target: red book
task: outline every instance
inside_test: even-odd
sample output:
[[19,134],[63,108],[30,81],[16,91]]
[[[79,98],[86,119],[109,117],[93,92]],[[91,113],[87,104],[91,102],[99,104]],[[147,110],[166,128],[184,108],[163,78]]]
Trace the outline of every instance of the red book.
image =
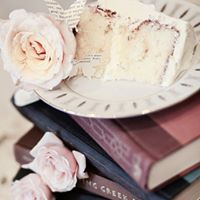
[[94,119],[79,117],[75,116],[71,116],[100,146],[131,176],[144,188],[152,190],[181,174],[200,164],[200,92],[186,101],[178,105],[157,113],[151,115],[134,118],[122,119],[114,120]]

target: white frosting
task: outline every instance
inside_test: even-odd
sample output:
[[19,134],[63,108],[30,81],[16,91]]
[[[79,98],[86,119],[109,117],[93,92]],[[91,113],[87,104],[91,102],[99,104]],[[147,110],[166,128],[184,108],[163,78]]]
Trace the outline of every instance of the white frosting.
[[116,11],[120,16],[125,17],[130,17],[134,20],[137,19],[141,19],[141,20],[145,18],[148,19],[151,15],[151,13],[155,11],[155,6],[141,3],[136,0],[98,0],[98,3],[101,8],[106,9],[113,10],[111,11]]

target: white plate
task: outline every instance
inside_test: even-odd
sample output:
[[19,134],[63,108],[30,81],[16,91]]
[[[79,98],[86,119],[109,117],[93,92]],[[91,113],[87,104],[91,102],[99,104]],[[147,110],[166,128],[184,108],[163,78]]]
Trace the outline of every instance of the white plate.
[[[67,80],[61,84],[58,88],[52,91],[38,90],[36,91],[43,101],[55,108],[67,113],[86,117],[101,118],[118,118],[138,116],[158,111],[176,104],[183,101],[200,90],[200,63],[194,66],[183,75],[171,86],[166,88],[136,83],[132,81],[117,81],[103,82],[97,79],[89,80],[83,77],[77,77],[70,80]],[[189,20],[194,27],[199,39],[200,37],[200,8],[183,0],[156,0],[155,3],[157,9],[169,15],[182,18],[186,20]],[[199,48],[197,51],[199,56]]]

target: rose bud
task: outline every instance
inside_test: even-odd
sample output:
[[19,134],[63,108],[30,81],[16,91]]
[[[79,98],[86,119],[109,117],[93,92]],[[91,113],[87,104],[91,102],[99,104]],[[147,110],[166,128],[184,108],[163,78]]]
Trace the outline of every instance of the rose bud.
[[44,182],[48,185],[52,192],[64,192],[71,191],[75,186],[76,188],[77,178],[80,179],[88,178],[88,174],[84,172],[86,167],[86,159],[84,155],[76,151],[71,151],[64,146],[63,142],[52,133],[47,132],[44,136],[34,148],[30,152],[34,159],[31,163],[22,166],[22,167],[30,169],[39,174]]
[[55,198],[53,197],[51,192],[49,188],[44,184],[39,175],[35,174],[30,174],[19,180],[14,182],[11,188],[12,196],[14,197],[11,199],[16,200],[54,200]]

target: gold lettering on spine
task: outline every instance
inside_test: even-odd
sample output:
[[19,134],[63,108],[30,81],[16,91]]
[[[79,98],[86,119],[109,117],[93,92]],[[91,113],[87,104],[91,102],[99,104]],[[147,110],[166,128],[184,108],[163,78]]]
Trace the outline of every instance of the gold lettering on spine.
[[[129,200],[128,197],[127,195],[126,197],[126,195],[119,192],[117,192],[117,191],[105,186],[101,186],[100,189],[102,192],[112,197],[117,197],[114,199],[125,200]],[[134,200],[136,199],[131,199]]]
[[90,180],[84,179],[86,180],[81,180],[82,183],[88,185],[88,186],[94,188],[92,189],[98,190],[98,186],[97,183]]

